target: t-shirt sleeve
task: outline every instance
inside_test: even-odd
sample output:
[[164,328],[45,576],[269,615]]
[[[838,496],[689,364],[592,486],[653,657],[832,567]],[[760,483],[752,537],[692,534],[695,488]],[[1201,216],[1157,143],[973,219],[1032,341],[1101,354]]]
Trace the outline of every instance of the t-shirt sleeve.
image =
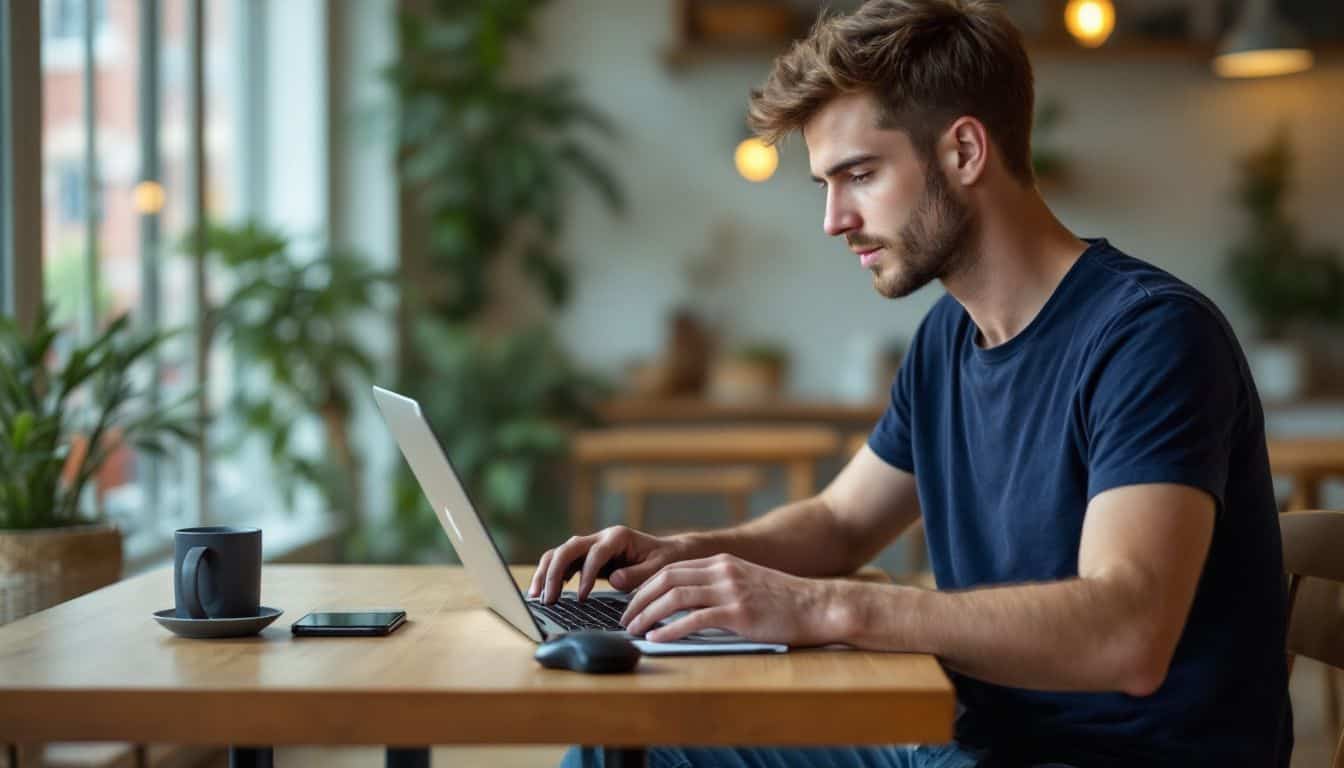
[[1108,329],[1084,383],[1080,400],[1087,439],[1088,499],[1115,487],[1151,483],[1176,483],[1198,488],[1210,494],[1222,511],[1232,445],[1246,401],[1246,385],[1235,340],[1215,310],[1191,297],[1154,297],[1127,311]]
[[873,452],[890,465],[914,474],[911,412],[914,371],[918,340],[918,334],[902,361],[899,371],[890,388],[890,401],[883,415],[869,436],[868,445]]

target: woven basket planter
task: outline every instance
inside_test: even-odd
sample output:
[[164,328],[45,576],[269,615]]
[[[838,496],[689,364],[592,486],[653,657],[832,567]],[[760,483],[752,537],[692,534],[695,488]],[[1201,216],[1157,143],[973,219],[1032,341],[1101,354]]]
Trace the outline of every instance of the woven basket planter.
[[0,625],[113,583],[120,579],[123,568],[121,532],[112,523],[59,528],[10,531],[0,529]]

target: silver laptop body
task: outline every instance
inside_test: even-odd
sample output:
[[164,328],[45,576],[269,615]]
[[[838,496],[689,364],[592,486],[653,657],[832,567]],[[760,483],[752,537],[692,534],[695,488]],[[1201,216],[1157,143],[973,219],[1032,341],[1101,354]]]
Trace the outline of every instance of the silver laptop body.
[[[538,601],[524,599],[504,560],[436,438],[417,401],[376,386],[372,390],[378,408],[469,576],[494,612],[534,642],[541,642],[569,631],[549,617]],[[631,639],[645,654],[656,655],[747,653],[775,653],[787,651],[787,645],[751,642],[725,630],[710,629],[672,643],[656,643],[633,637],[623,631],[613,630]],[[630,594],[612,591],[595,591],[589,597],[617,601],[623,606]],[[684,614],[676,614],[667,620],[674,620]],[[574,593],[566,592],[563,596],[574,597]]]

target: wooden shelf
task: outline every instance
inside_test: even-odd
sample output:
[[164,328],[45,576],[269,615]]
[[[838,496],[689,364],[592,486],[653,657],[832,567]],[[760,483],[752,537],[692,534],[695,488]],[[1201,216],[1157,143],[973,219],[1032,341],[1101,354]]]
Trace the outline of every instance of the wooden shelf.
[[[792,42],[805,34],[808,20],[800,14],[793,29],[755,39],[716,38],[705,34],[700,15],[712,4],[702,0],[673,0],[673,39],[661,52],[662,61],[669,71],[680,72],[711,61],[733,59],[769,59],[785,51]],[[1208,63],[1216,53],[1216,43],[1135,37],[1119,37],[1098,48],[1088,48],[1078,44],[1064,32],[1062,22],[1063,3],[1055,0],[1041,0],[1045,3],[1058,5],[1058,9],[1049,11],[1047,17],[1060,19],[1055,28],[1038,30],[1027,39],[1028,54],[1035,60],[1058,59],[1103,61],[1108,60]],[[1308,43],[1319,59],[1344,60],[1344,41],[1314,42]],[[737,6],[739,13],[751,13],[752,6],[767,18],[771,8],[778,9],[784,5],[768,0],[732,0],[722,5]]]
[[714,41],[684,42],[672,43],[662,50],[662,62],[669,71],[681,72],[711,61],[733,59],[764,59],[771,58],[785,51],[792,40],[784,40],[746,44]]
[[805,33],[804,20],[791,5],[773,0],[724,0],[720,2],[707,2],[703,0],[673,0],[673,40],[662,52],[663,63],[669,70],[679,71],[708,60],[735,57],[771,57],[785,50],[790,43]]

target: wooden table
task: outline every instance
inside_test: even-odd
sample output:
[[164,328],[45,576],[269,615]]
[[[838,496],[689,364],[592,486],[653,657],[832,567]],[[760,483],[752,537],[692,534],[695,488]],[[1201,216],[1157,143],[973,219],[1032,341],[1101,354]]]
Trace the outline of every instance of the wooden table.
[[[532,660],[533,643],[486,609],[460,567],[267,566],[263,578],[262,601],[287,613],[257,637],[213,641],[180,639],[158,626],[149,614],[173,603],[170,571],[151,572],[0,627],[0,744],[109,740],[172,744],[243,745],[233,757],[265,764],[272,745],[604,744],[612,755],[642,763],[645,745],[817,745],[946,742],[952,734],[955,692],[931,656],[816,649],[782,655],[645,658],[633,675],[589,676],[542,668]],[[408,610],[408,623],[386,638],[293,638],[288,625],[309,610],[397,606]],[[528,584],[532,566],[513,568],[518,583]]]
[[1268,440],[1268,451],[1272,474],[1290,477],[1292,484],[1292,493],[1288,506],[1289,511],[1316,509],[1321,507],[1320,482],[1328,476],[1344,476],[1344,439],[1320,438],[1284,438]]
[[815,463],[820,459],[837,455],[842,441],[836,431],[826,428],[802,426],[777,427],[619,428],[579,431],[572,438],[571,453],[575,473],[571,493],[570,516],[572,531],[577,534],[592,532],[596,524],[595,499],[598,473],[603,465],[700,465],[781,464],[787,472],[788,495],[791,500],[806,498],[816,492]]

